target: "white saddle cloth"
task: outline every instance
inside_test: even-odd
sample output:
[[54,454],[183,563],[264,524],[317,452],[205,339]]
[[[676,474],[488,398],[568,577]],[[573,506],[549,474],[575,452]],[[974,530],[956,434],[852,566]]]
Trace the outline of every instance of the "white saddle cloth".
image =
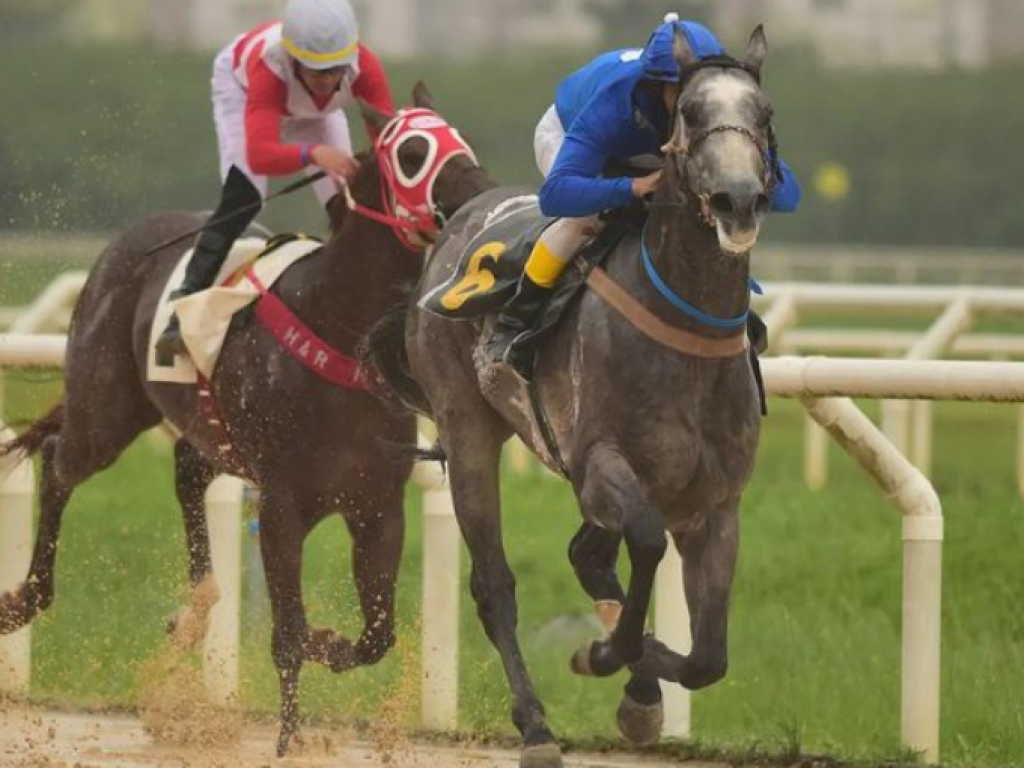
[[[266,241],[258,238],[245,238],[236,242],[212,288],[169,302],[169,294],[181,284],[192,250],[186,252],[172,273],[162,293],[156,309],[149,342],[147,366],[147,377],[150,381],[189,384],[195,384],[198,371],[208,378],[212,375],[233,315],[257,299],[260,291],[247,279],[242,278],[233,286],[219,285],[245,264],[252,261],[265,247]],[[253,271],[263,285],[269,287],[296,261],[321,247],[321,243],[314,240],[297,240],[285,244],[254,263]],[[181,325],[182,337],[191,357],[176,356],[173,366],[157,366],[154,345],[169,321],[172,310],[177,312]]]

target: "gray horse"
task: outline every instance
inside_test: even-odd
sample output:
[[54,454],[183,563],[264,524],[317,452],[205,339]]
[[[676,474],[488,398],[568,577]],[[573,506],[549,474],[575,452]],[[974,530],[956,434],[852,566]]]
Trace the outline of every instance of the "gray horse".
[[[450,479],[458,521],[472,558],[471,587],[485,631],[500,653],[514,699],[512,719],[524,738],[523,767],[561,767],[561,754],[529,675],[516,635],[515,580],[503,550],[499,502],[499,459],[503,443],[514,432],[549,465],[571,479],[585,522],[570,546],[570,560],[585,591],[601,606],[618,606],[610,635],[579,650],[571,662],[576,673],[607,676],[629,666],[630,676],[619,711],[620,730],[635,742],[656,739],[663,719],[658,678],[698,690],[719,680],[726,674],[728,601],[737,556],[739,500],[753,469],[761,417],[758,390],[742,322],[716,323],[714,318],[743,319],[749,306],[749,256],[776,179],[770,107],[758,81],[767,45],[760,27],[752,35],[744,61],[721,57],[697,61],[679,34],[674,48],[684,76],[665,167],[644,231],[628,234],[613,251],[540,348],[530,385],[503,366],[491,367],[480,349],[488,322],[453,322],[421,309],[418,300],[449,280],[466,247],[480,231],[488,214],[518,193],[509,189],[489,190],[454,216],[436,247],[411,304],[378,325],[369,340],[370,357],[401,399],[436,419],[440,444],[450,463]],[[666,530],[683,558],[693,644],[690,655],[676,654],[644,633],[655,573],[667,545]],[[623,539],[633,568],[626,593],[615,575],[615,561]]]

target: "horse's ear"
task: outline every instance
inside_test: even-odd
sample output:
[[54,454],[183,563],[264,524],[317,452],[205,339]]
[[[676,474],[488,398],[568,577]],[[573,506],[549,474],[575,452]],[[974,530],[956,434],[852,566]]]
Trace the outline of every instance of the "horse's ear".
[[373,134],[379,134],[393,117],[381,111],[371,104],[360,97],[357,101],[360,112],[366,124],[371,127]]
[[413,102],[416,107],[436,111],[433,96],[423,81],[418,81],[413,88]]
[[751,35],[745,56],[745,64],[760,80],[761,69],[767,54],[768,47],[763,25],[758,25]]
[[677,24],[674,29],[673,51],[673,55],[683,74],[697,61],[688,40],[681,26]]

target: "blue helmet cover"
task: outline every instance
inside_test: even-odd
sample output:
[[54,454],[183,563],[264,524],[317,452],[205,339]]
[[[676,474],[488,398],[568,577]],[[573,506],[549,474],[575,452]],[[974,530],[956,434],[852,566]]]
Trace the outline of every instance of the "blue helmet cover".
[[675,30],[680,29],[686,37],[687,41],[694,56],[698,59],[724,54],[725,50],[712,32],[702,25],[693,21],[671,21],[662,24],[655,29],[644,48],[641,58],[645,79],[672,82],[677,82],[680,77],[680,69],[673,53]]

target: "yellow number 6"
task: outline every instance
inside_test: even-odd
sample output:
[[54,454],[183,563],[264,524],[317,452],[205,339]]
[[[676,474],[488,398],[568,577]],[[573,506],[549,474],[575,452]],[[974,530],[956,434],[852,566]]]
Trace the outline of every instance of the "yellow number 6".
[[451,311],[457,310],[467,301],[475,295],[485,293],[491,290],[495,283],[495,275],[483,266],[483,260],[490,258],[495,264],[507,247],[504,243],[493,241],[485,244],[476,250],[471,257],[465,276],[454,286],[445,293],[441,300],[442,306]]

